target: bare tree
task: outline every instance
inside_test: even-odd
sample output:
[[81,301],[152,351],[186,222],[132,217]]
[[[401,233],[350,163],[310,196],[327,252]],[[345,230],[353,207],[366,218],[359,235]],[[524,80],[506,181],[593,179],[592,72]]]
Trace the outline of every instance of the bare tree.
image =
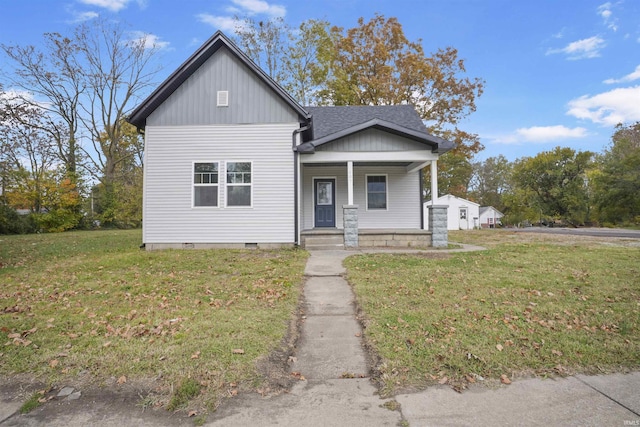
[[49,134],[56,146],[56,157],[63,163],[66,173],[73,182],[77,182],[78,172],[77,164],[79,147],[77,138],[80,121],[79,120],[80,99],[85,89],[84,78],[79,60],[80,48],[75,41],[56,33],[45,33],[44,38],[45,43],[43,48],[1,45],[2,49],[11,60],[14,68],[6,74],[7,81],[14,90],[11,101],[16,107],[36,109],[44,113],[38,123],[28,123],[16,114],[13,119],[20,121],[24,125],[37,126],[39,130]]
[[75,39],[83,56],[83,83],[87,89],[81,100],[81,122],[90,134],[96,155],[85,152],[90,163],[88,166],[92,174],[108,186],[117,179],[116,172],[120,163],[139,157],[142,149],[141,139],[126,137],[124,129],[125,118],[138,100],[139,95],[144,92],[154,83],[153,79],[158,70],[149,63],[158,49],[157,45],[149,45],[149,39],[145,36],[132,39],[129,33],[119,24],[113,24],[106,21],[82,25],[76,30]]

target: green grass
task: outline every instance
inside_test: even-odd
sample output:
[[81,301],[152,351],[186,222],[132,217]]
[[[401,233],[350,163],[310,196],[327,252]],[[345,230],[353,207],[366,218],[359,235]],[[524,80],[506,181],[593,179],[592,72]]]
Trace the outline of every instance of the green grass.
[[351,257],[346,260],[349,281],[353,286],[365,320],[365,338],[381,358],[377,368],[383,392],[390,392],[437,383],[447,383],[460,390],[480,376],[491,379],[524,375],[562,375],[575,372],[594,373],[620,371],[640,368],[640,247],[605,244],[592,240],[481,231],[453,234],[452,240],[489,246],[490,251],[432,256],[383,254]]
[[0,374],[5,376],[28,373],[45,383],[88,377],[88,381],[106,384],[114,377],[129,382],[161,377],[155,384],[167,397],[172,386],[190,377],[203,386],[202,403],[214,407],[231,388],[240,390],[261,387],[264,381],[255,364],[278,347],[286,332],[299,298],[306,255],[303,251],[188,250],[147,252],[138,249],[141,239],[139,230],[121,231],[78,232],[20,236],[0,236],[0,346]]
[[195,380],[191,378],[185,378],[177,389],[173,394],[169,403],[167,406],[167,410],[174,411],[179,409],[185,406],[201,392],[201,384]]
[[42,398],[42,394],[40,393],[35,393],[30,396],[28,400],[23,403],[19,410],[20,414],[26,414],[37,408],[40,404],[40,398]]

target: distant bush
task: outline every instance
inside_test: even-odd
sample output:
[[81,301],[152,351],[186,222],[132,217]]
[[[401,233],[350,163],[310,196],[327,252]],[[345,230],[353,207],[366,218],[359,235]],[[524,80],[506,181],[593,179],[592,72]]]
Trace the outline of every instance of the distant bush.
[[33,214],[24,215],[20,215],[11,207],[4,205],[0,205],[0,234],[22,234],[35,233],[38,229],[37,225],[32,215]]

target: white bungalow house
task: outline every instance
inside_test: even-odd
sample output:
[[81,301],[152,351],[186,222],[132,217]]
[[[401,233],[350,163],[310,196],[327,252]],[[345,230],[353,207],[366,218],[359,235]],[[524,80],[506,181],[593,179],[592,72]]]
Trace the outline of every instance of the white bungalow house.
[[223,34],[218,31],[132,112],[128,120],[144,134],[145,148],[143,207],[143,243],[147,249],[215,247],[267,247],[324,244],[333,247],[372,245],[447,245],[442,207],[434,206],[434,226],[428,231],[422,230],[422,169],[430,166],[433,186],[437,189],[436,167],[439,156],[454,147],[452,143],[429,134],[414,108],[408,105],[375,107],[302,107]]
[[494,228],[501,224],[501,218],[505,215],[499,211],[492,206],[487,206],[485,207],[480,207],[479,214],[480,212],[480,226],[483,228]]
[[[479,213],[480,205],[474,202],[448,194],[436,199],[435,204],[448,206],[447,215],[447,230],[469,230],[479,228]],[[427,220],[429,207],[433,202],[430,200],[424,203],[424,213],[425,223],[424,228],[429,229]]]

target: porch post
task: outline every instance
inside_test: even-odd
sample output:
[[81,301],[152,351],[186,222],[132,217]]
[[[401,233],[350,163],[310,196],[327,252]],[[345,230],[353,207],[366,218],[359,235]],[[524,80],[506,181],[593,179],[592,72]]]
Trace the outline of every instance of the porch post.
[[428,206],[429,213],[428,214],[429,219],[428,220],[429,224],[428,229],[432,231],[432,247],[440,248],[444,248],[448,247],[447,211],[448,206],[444,205],[433,205]]
[[358,238],[358,206],[353,204],[353,161],[347,161],[347,191],[348,201],[347,205],[343,205],[343,212],[344,246],[347,247],[358,247],[359,243]]
[[430,175],[431,181],[431,205],[434,205],[436,200],[438,197],[438,189],[437,166],[437,160],[432,160],[431,163]]
[[347,165],[347,181],[348,205],[353,205],[353,162],[348,160]]

